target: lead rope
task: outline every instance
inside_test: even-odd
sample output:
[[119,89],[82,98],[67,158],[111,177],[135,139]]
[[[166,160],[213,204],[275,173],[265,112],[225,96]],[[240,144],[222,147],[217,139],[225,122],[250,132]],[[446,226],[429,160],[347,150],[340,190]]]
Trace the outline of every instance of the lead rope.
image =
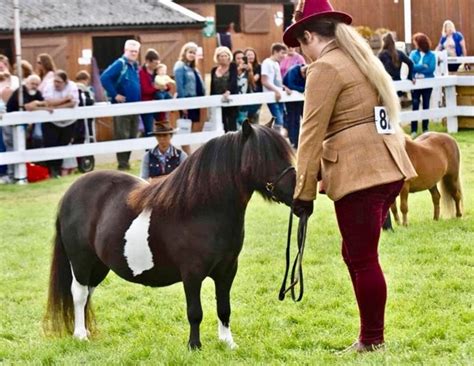
[[[293,217],[293,208],[291,208],[290,213],[288,230],[286,254],[286,265],[284,277],[279,294],[279,300],[283,301],[287,292],[290,291],[293,301],[298,302],[302,299],[304,291],[303,271],[302,264],[303,257],[306,238],[308,215],[302,215],[299,220],[297,237],[298,253],[293,264],[291,275],[291,282],[288,288],[286,288],[286,284],[288,276],[290,263],[290,252]],[[298,298],[296,296],[295,287],[299,283],[300,285]]]

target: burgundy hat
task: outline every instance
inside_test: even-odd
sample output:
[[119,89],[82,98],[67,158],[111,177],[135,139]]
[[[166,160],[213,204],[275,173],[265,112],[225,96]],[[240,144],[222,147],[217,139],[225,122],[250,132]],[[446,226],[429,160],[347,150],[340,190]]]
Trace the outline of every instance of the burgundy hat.
[[295,11],[295,22],[285,30],[283,37],[283,40],[286,45],[290,47],[298,47],[299,43],[296,38],[295,33],[301,24],[304,24],[322,17],[329,17],[340,21],[347,24],[352,24],[352,17],[347,13],[335,11],[329,0],[300,0]]

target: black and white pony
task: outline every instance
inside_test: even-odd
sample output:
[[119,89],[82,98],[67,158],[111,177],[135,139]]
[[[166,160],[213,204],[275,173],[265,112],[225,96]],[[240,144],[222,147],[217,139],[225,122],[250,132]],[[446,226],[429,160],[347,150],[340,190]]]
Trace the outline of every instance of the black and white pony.
[[236,346],[230,330],[230,290],[237,270],[238,258],[244,239],[244,218],[247,205],[254,191],[261,193],[265,198],[291,204],[295,181],[293,165],[294,155],[288,143],[276,131],[264,126],[253,126],[244,121],[242,130],[213,139],[194,153],[176,170],[168,176],[150,184],[131,175],[114,171],[100,171],[89,173],[78,179],[65,194],[59,207],[50,276],[48,304],[44,328],[54,332],[70,331],[77,339],[87,339],[92,318],[90,299],[94,289],[102,282],[110,269],[125,280],[153,287],[167,286],[182,281],[184,286],[190,330],[189,348],[201,347],[199,328],[203,316],[200,297],[202,281],[208,276],[214,280],[219,322],[218,337],[232,348]]

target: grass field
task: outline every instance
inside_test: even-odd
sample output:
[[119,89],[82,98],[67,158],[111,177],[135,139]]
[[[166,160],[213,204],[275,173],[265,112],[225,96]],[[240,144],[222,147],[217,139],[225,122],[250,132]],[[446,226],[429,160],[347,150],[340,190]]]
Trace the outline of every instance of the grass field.
[[303,302],[296,304],[288,300],[279,303],[277,296],[284,269],[285,236],[289,209],[280,205],[270,205],[257,196],[252,199],[246,217],[246,240],[240,259],[240,266],[232,291],[232,331],[239,348],[232,351],[218,341],[213,282],[206,280],[202,294],[204,318],[201,328],[203,347],[201,352],[189,352],[186,347],[188,332],[184,296],[181,284],[157,290],[127,283],[111,273],[96,291],[93,298],[98,330],[89,342],[79,342],[69,338],[49,338],[42,334],[41,321],[45,308],[53,226],[58,201],[78,175],[25,186],[0,186],[0,364],[129,365],[139,364],[162,365],[353,365],[474,365],[474,131],[456,134],[463,154],[463,173],[465,200],[465,218],[433,221],[431,200],[428,192],[410,195],[409,228],[396,227],[395,232],[382,234],[380,254],[389,289],[386,319],[387,351],[373,354],[336,356],[335,351],[348,345],[356,338],[358,330],[358,314],[348,274],[339,253],[340,240],[331,202],[323,195],[317,199],[315,212],[310,221],[304,263],[306,292]]

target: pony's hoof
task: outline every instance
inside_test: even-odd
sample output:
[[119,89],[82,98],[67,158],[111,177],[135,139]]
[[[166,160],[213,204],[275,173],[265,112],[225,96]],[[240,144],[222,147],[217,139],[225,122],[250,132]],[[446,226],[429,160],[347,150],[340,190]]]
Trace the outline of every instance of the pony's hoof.
[[218,340],[224,343],[232,350],[237,349],[238,347],[238,346],[231,338],[230,340],[226,338],[221,338]]
[[229,348],[232,350],[234,350],[238,348],[239,347],[238,344],[237,344],[234,342],[230,343],[228,343]]
[[188,348],[192,351],[196,351],[201,350],[202,346],[201,342],[197,341],[199,342],[189,342],[188,344]]
[[86,331],[75,331],[73,335],[74,338],[80,341],[89,341],[88,336],[90,336],[90,332]]

